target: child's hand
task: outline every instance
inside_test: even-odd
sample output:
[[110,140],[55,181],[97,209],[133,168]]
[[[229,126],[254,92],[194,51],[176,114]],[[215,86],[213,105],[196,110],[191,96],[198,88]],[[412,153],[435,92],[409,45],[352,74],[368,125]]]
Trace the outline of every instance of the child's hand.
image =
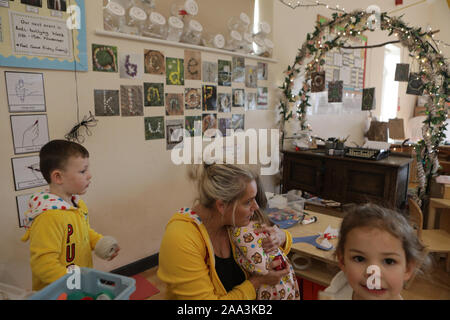
[[262,240],[262,247],[267,253],[276,251],[278,248],[283,246],[286,240],[286,236],[285,232],[276,227],[269,227],[265,225],[260,228],[255,230],[255,233],[264,233],[268,236],[266,238]]
[[116,247],[116,250],[115,251],[107,261],[111,261],[113,259],[117,256],[119,251],[120,251],[120,248],[118,244]]

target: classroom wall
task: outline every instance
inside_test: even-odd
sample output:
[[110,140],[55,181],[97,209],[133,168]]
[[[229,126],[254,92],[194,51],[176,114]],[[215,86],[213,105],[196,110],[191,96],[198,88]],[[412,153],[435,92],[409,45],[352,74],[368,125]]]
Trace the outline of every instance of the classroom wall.
[[[87,194],[83,197],[89,208],[91,226],[100,233],[116,237],[121,248],[119,256],[111,262],[105,262],[94,256],[94,266],[100,270],[109,271],[157,253],[165,226],[174,212],[184,206],[191,206],[195,195],[192,185],[186,177],[186,165],[176,166],[171,162],[171,152],[166,150],[166,140],[145,141],[144,132],[144,117],[96,117],[99,121],[96,127],[91,128],[92,136],[87,136],[84,145],[90,152],[90,162],[93,178]],[[0,282],[31,289],[28,243],[19,241],[25,230],[18,228],[16,196],[42,190],[38,188],[15,192],[10,158],[15,158],[6,95],[4,71],[13,70],[40,72],[44,74],[45,90],[50,139],[62,138],[77,123],[76,82],[78,86],[78,93],[80,118],[94,111],[94,89],[110,89],[119,90],[120,85],[140,85],[144,82],[165,82],[165,76],[144,75],[141,80],[120,79],[119,73],[92,72],[91,47],[92,43],[118,46],[118,52],[143,53],[144,49],[160,50],[168,57],[184,57],[184,49],[128,40],[104,37],[95,34],[95,29],[103,30],[102,11],[102,0],[87,0],[86,4],[87,40],[89,72],[77,72],[77,80],[73,72],[33,69],[8,68],[0,67],[0,147],[2,151],[0,157],[0,197],[2,206],[0,210]],[[225,33],[227,19],[244,11],[253,19],[253,0],[199,0],[199,19],[207,30]],[[270,128],[274,126],[273,111],[247,111],[246,128]],[[218,59],[231,60],[231,56],[202,52],[202,60],[214,61]],[[164,108],[144,108],[144,116],[164,115]],[[167,17],[169,12],[168,1],[157,1],[158,10]],[[201,81],[186,81],[186,87],[190,84],[198,86]],[[246,59],[246,64],[256,65],[256,60]],[[221,88],[217,91],[231,92],[231,88]],[[266,86],[271,82],[271,65]],[[174,92],[181,92],[180,88],[172,88]]]
[[[306,39],[306,34],[314,31],[317,14],[330,17],[334,11],[322,7],[300,8],[292,9],[282,4],[278,1],[274,1],[274,28],[275,56],[279,62],[273,67],[277,86],[281,86],[284,80],[283,71],[287,70],[287,65],[292,65],[298,50]],[[404,0],[402,6],[396,6],[393,0],[364,0],[358,1],[342,0],[337,2],[323,1],[331,6],[337,4],[348,12],[358,9],[364,9],[373,4],[379,6],[382,12],[387,12],[392,16],[398,16],[403,15],[402,19],[411,26],[421,27],[424,31],[429,24],[434,30],[441,30],[435,37],[449,43],[449,31],[450,11],[445,0],[426,1]],[[313,134],[324,138],[333,137],[345,137],[350,134],[349,142],[354,141],[361,144],[364,140],[363,133],[365,119],[368,115],[367,111],[354,114],[336,115],[309,115],[307,122],[311,125]],[[367,51],[366,87],[376,87],[376,109],[371,112],[375,116],[379,116],[381,112],[382,90],[383,78],[382,69],[384,58],[384,47],[371,49]],[[400,107],[399,118],[404,118],[406,127],[407,119],[413,116],[413,111],[416,101],[416,96],[406,95],[406,83],[401,82],[399,86]],[[374,32],[367,32],[368,46],[393,40],[397,40],[394,36],[388,37],[388,32],[378,30]],[[402,52],[402,62],[411,63],[406,48]],[[449,47],[441,46],[444,56],[449,56]],[[299,128],[289,123],[288,128]]]

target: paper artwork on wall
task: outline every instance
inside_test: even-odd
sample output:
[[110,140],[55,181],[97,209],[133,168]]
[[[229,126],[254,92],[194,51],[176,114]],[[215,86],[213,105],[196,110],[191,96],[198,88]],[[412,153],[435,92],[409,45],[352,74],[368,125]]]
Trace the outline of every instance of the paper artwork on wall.
[[240,83],[244,83],[245,79],[245,58],[241,57],[233,57],[232,60],[232,82]]
[[333,69],[333,81],[339,81],[340,79],[340,69]]
[[25,218],[25,213],[29,208],[29,203],[28,205],[30,198],[34,195],[31,193],[27,194],[16,196],[16,201],[18,213],[19,227],[22,228],[25,226],[26,219]]
[[164,96],[164,84],[162,83],[145,83],[144,81],[144,106],[147,107],[152,107],[159,106],[161,107],[165,106]]
[[268,88],[266,87],[261,87],[257,89],[257,108],[260,110],[266,110],[268,107]]
[[233,114],[232,117],[231,125],[231,129],[235,130],[245,130],[245,115],[243,114]]
[[202,134],[202,116],[186,116],[185,119],[185,129],[189,134],[190,137],[199,136],[203,135]]
[[363,88],[362,105],[362,109],[363,111],[367,110],[371,110],[375,109],[375,88],[365,88],[364,90]]
[[231,112],[231,94],[229,93],[219,93],[218,96],[218,111],[226,113],[227,112]]
[[95,115],[96,116],[120,116],[119,90],[94,90]]
[[245,106],[245,111],[247,111],[256,110],[257,102],[257,93],[255,92],[248,92],[246,93]]
[[45,104],[44,77],[42,73],[20,72],[5,71],[6,90],[8,99],[9,112],[45,112],[46,109]]
[[200,88],[185,88],[185,106],[186,110],[201,110],[202,98],[202,93]]
[[258,80],[267,80],[268,78],[268,64],[266,63],[260,62],[259,61],[257,65],[258,69]]
[[203,61],[202,68],[203,78],[203,82],[217,83],[218,79],[217,80],[218,64],[214,62]]
[[325,91],[325,72],[316,72],[311,74],[311,92],[320,92]]
[[145,140],[165,139],[164,118],[163,116],[157,116],[155,117],[145,117],[144,119],[145,131]]
[[66,11],[67,9],[67,5],[66,0],[48,0],[47,3],[47,5],[48,9],[62,11]]
[[33,115],[11,115],[11,125],[13,137],[14,149],[14,154],[20,154],[38,152],[42,146],[49,142],[49,136],[47,115],[39,114]]
[[409,76],[409,64],[405,63],[398,63],[396,66],[395,77],[395,81],[406,82],[408,82]]
[[245,86],[249,88],[257,88],[257,66],[249,65],[246,66],[245,77]]
[[184,85],[184,59],[174,58],[166,58],[166,84],[169,85]]
[[9,112],[45,112],[46,109],[45,104],[44,77],[42,73],[20,72],[5,71],[6,90],[8,99]]
[[143,59],[142,55],[138,54],[121,54],[120,57],[119,62],[120,78],[131,79],[141,79],[144,69],[143,64]]
[[410,73],[408,83],[407,89],[406,93],[408,94],[421,96],[423,93],[424,88],[424,84],[419,73]]
[[217,90],[216,86],[212,85],[203,85],[202,88],[202,95],[203,111],[216,111],[217,109]]
[[39,7],[43,8],[42,7],[42,0],[21,0],[19,1],[23,4]]
[[185,79],[188,80],[201,80],[202,71],[201,52],[197,51],[193,51],[185,50],[184,55],[184,59],[185,67],[184,65],[185,75]]
[[182,145],[184,134],[183,123],[183,119],[174,119],[172,120],[166,120],[166,134],[167,150],[171,150],[176,147],[182,147]]
[[343,99],[343,81],[331,81],[329,82],[328,83],[328,102],[331,103],[342,103]]
[[231,128],[231,118],[219,118],[218,121],[218,128],[222,135],[223,137],[228,136],[229,132],[229,131]]
[[39,165],[39,156],[28,156],[30,157],[15,158],[11,159],[14,177],[15,189],[17,191],[38,187],[48,185],[41,173]]
[[221,86],[231,86],[231,61],[222,60],[218,60],[218,85]]
[[142,86],[130,86],[120,85],[121,103],[121,116],[143,116],[143,107]]
[[144,69],[145,73],[153,74],[158,75],[164,75],[165,73],[165,58],[163,54],[159,51],[151,50],[144,50]]
[[245,90],[243,89],[232,89],[232,106],[235,107],[244,107],[245,105]]
[[202,113],[202,132],[204,136],[211,138],[215,137],[216,133],[216,129],[218,129],[217,116],[218,115],[214,113],[208,114],[204,113],[203,115]]
[[168,116],[183,115],[184,113],[183,93],[166,93],[165,95],[166,109],[166,115]]
[[96,44],[92,44],[92,51],[93,71],[106,72],[118,72],[117,57],[117,47],[113,46],[108,46]]

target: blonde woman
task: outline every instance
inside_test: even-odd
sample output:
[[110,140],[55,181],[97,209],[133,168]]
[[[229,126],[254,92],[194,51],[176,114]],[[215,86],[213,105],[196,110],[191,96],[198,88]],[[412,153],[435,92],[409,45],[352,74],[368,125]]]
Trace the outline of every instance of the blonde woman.
[[[224,164],[193,166],[189,173],[190,178],[196,182],[197,186],[198,196],[192,208],[182,208],[172,217],[167,226],[160,248],[159,259],[158,277],[167,284],[167,299],[198,299],[209,300],[220,299],[251,300],[255,299],[257,290],[263,285],[275,285],[284,277],[289,274],[289,267],[276,272],[275,268],[281,265],[279,261],[272,262],[270,271],[265,275],[251,275],[242,269],[234,259],[235,248],[230,239],[230,231],[231,227],[245,226],[249,223],[255,211],[259,208],[258,201],[261,197],[262,189],[259,177],[253,170],[243,166]],[[262,243],[264,249],[269,252],[279,247],[285,254],[289,252],[293,240],[289,233],[267,225],[262,227],[260,231],[268,233],[268,237]]]

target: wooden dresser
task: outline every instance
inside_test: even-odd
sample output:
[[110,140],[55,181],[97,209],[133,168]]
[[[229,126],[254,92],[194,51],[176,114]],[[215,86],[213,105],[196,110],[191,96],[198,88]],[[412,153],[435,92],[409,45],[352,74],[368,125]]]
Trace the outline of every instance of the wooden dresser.
[[389,207],[402,207],[406,201],[409,178],[409,172],[412,159],[407,157],[391,156],[385,159],[376,161],[337,156],[326,156],[324,151],[312,150],[310,151],[283,151],[283,193],[293,189],[305,191],[325,199],[329,199],[344,203],[355,203],[374,202]]

